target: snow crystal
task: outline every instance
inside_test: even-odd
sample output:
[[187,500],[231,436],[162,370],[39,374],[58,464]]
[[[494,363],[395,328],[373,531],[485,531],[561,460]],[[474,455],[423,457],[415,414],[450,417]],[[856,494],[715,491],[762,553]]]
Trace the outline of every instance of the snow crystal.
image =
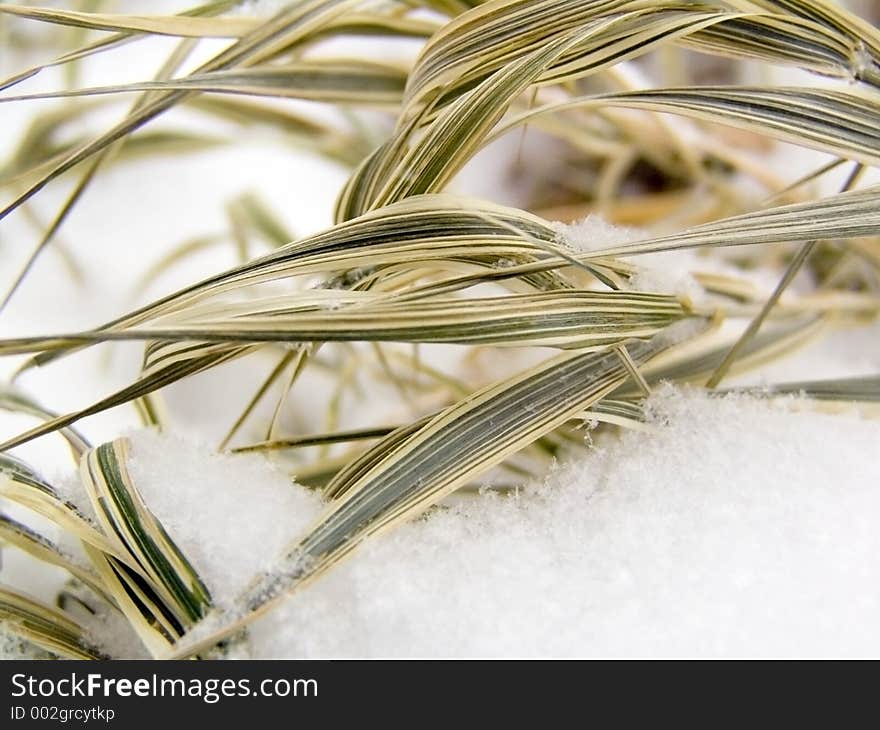
[[207,448],[175,437],[143,431],[131,436],[130,473],[145,501],[208,585],[216,602],[222,604],[231,601],[253,577],[270,567],[284,547],[300,534],[319,508],[321,502],[315,494],[293,484],[288,476],[258,455],[218,455]]
[[610,223],[600,215],[592,214],[578,222],[569,224],[558,222],[552,224],[560,242],[565,244],[576,251],[585,253],[632,242],[649,237],[646,233],[635,228],[620,226]]
[[[696,255],[689,250],[640,255],[629,260],[636,268],[636,274],[629,280],[633,290],[673,294],[689,297],[693,302],[702,299],[703,291],[690,272],[694,267]],[[650,238],[649,232],[635,228],[614,225],[597,214],[591,214],[581,221],[573,224],[555,223],[554,227],[561,243],[579,252],[590,252]]]
[[880,655],[880,535],[875,528],[880,514],[880,466],[875,457],[880,425],[852,414],[831,416],[744,396],[717,398],[667,387],[650,399],[651,433],[629,432],[603,443],[582,458],[556,471],[545,484],[520,489],[515,499],[486,495],[446,508],[366,545],[356,557],[294,595],[251,628],[255,656],[732,656]]

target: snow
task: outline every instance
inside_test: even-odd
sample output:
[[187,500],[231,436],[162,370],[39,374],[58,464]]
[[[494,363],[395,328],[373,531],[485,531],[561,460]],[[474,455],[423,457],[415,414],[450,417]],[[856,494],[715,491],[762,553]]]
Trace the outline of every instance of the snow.
[[[695,252],[686,250],[636,256],[627,261],[636,267],[636,272],[629,283],[634,290],[680,295],[694,301],[703,300],[703,290],[691,273],[695,267],[708,270]],[[634,243],[651,237],[650,232],[642,229],[612,224],[599,214],[591,214],[582,220],[568,224],[557,221],[554,225],[560,242],[576,252],[589,253],[623,244]]]
[[775,402],[733,396],[720,399],[667,387],[649,401],[653,433],[630,432],[599,444],[589,454],[562,467],[543,484],[528,485],[514,498],[485,495],[437,512],[363,548],[357,557],[294,596],[251,630],[254,656],[361,656],[859,656],[880,654],[880,536],[875,529],[880,512],[880,465],[874,457],[880,433],[877,423],[852,414],[835,416],[791,411],[792,401]]
[[[749,396],[710,397],[700,391],[663,386],[648,402],[650,430],[596,437],[592,449],[556,469],[544,483],[525,484],[515,495],[462,497],[363,547],[354,557],[289,598],[250,628],[249,654],[256,657],[777,656],[867,656],[880,654],[880,537],[875,528],[880,512],[880,466],[875,457],[880,425],[856,412],[828,415],[797,399],[768,400]],[[131,473],[144,498],[204,578],[221,605],[227,607],[252,576],[271,567],[284,546],[301,535],[321,508],[317,497],[258,456],[222,456],[180,438],[144,431],[132,434]]]
[[586,253],[621,244],[631,243],[648,236],[645,232],[635,228],[612,224],[600,215],[596,214],[590,214],[582,220],[568,224],[557,221],[554,226],[560,241],[576,251]]
[[286,474],[262,457],[255,455],[219,455],[206,446],[171,435],[161,435],[151,431],[141,431],[131,438],[130,474],[145,501],[193,564],[209,588],[217,604],[230,603],[253,576],[270,567],[287,542],[304,529],[321,504],[316,494],[294,484]]

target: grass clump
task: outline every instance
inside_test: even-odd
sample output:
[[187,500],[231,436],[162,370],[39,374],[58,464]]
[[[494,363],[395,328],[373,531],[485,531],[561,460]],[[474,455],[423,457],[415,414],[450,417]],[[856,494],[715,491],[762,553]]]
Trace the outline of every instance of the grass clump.
[[[2,540],[70,573],[66,591],[81,606],[119,615],[155,658],[220,655],[284,595],[324,573],[371,536],[415,517],[454,491],[478,487],[489,473],[540,477],[556,458],[583,447],[576,425],[586,419],[614,428],[641,427],[643,400],[662,381],[687,382],[720,394],[729,375],[762,365],[836,328],[873,320],[880,309],[880,188],[862,182],[880,160],[880,33],[869,23],[829,0],[731,0],[679,3],[609,0],[400,1],[314,0],[281,3],[273,16],[224,0],[172,15],[134,15],[92,10],[0,5],[5,39],[23,55],[52,48],[51,59],[20,69],[1,83],[0,106],[64,98],[36,115],[1,168],[2,218],[29,211],[32,200],[61,177],[73,183],[51,221],[35,221],[40,235],[23,269],[5,276],[4,306],[29,284],[33,262],[57,241],[66,221],[99,175],[136,157],[236,144],[237,138],[151,125],[182,110],[241,130],[273,129],[289,142],[351,170],[325,231],[298,239],[260,197],[245,192],[226,205],[231,236],[211,232],[184,242],[144,275],[144,285],[199,251],[231,241],[241,263],[84,330],[0,339],[0,357],[25,356],[18,374],[88,347],[130,340],[144,342],[143,368],[135,381],[99,401],[59,415],[9,383],[0,396],[0,407],[36,418],[38,425],[0,444],[3,498],[50,521],[81,547],[81,560],[11,516],[0,522]],[[121,438],[93,448],[75,424],[110,407],[134,406],[146,424],[165,428],[160,392],[165,386],[244,357],[270,357],[273,366],[243,411],[228,413],[229,429],[219,448],[272,453],[324,498],[326,509],[234,602],[219,609],[195,570],[144,502],[127,469],[127,443]],[[527,133],[560,151],[559,163],[515,207],[449,191],[459,175],[501,137]],[[0,615],[19,638],[59,657],[101,656],[73,612],[5,586],[0,597]],[[55,431],[65,438],[81,471],[85,501],[76,506],[10,450]],[[78,82],[82,64],[112,63],[114,50],[157,36],[176,39],[170,55],[156,58],[154,78],[98,87]],[[284,433],[283,415],[310,378],[329,372],[334,384],[322,433]],[[802,392],[818,401],[871,402],[880,396],[876,377],[772,384],[774,393]],[[439,344],[466,349],[472,362],[501,349],[536,357],[515,367],[449,373],[419,347]],[[643,258],[682,251],[699,296],[675,289],[643,291]],[[347,424],[340,399],[356,385],[395,393],[397,419],[377,418],[369,426]],[[755,158],[777,143],[791,143],[826,155],[812,173],[793,183]],[[66,88],[20,95],[15,87],[55,67],[67,70]],[[756,83],[745,74],[753,67],[800,69],[799,84]],[[340,38],[378,37],[372,58],[339,55]],[[72,139],[65,129],[93,130],[120,99],[134,98],[118,122]],[[820,196],[816,182],[843,165],[851,171],[837,191]],[[635,227],[622,238],[613,227],[560,225],[591,215]],[[409,62],[382,57],[384,43],[421,44]],[[267,422],[256,424],[258,404],[280,388],[281,396]],[[289,100],[319,102],[341,113],[319,117]],[[812,285],[793,295],[790,283],[806,269]],[[754,287],[755,270],[775,279],[770,292]],[[241,437],[245,424],[265,437],[249,443]],[[719,58],[708,84],[696,72]],[[193,66],[187,59],[203,48],[217,49]]]

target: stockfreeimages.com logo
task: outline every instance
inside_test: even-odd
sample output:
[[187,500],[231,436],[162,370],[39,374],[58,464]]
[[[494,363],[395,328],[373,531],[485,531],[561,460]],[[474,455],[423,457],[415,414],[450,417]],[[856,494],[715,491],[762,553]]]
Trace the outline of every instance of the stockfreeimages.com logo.
[[214,704],[223,698],[316,697],[318,690],[317,679],[300,679],[270,678],[258,680],[247,678],[233,679],[171,678],[159,677],[155,674],[135,679],[106,677],[99,673],[90,673],[82,675],[73,672],[68,676],[60,678],[39,678],[23,673],[13,674],[11,697],[18,698],[26,697],[43,699],[66,698],[121,698],[136,697],[149,698],[180,697],[199,698],[209,704]]

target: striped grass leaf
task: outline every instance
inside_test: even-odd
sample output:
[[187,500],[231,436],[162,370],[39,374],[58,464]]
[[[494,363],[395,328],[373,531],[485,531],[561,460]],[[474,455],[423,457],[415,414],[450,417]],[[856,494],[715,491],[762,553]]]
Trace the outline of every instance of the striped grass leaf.
[[584,255],[584,260],[593,257],[612,257],[689,248],[735,246],[829,239],[836,240],[877,236],[880,232],[880,187],[873,186],[864,189],[836,194],[817,200],[760,210],[724,219],[692,228],[679,233],[649,239],[631,244],[606,248]]
[[330,294],[325,303],[312,304],[314,297],[291,296],[235,304],[230,303],[200,316],[197,307],[151,327],[78,333],[53,337],[0,341],[0,355],[52,350],[111,340],[145,340],[250,343],[286,342],[295,343],[350,341],[474,344],[553,347],[571,349],[609,345],[627,338],[647,338],[690,314],[687,306],[675,296],[635,292],[598,292],[575,290],[564,291],[476,298],[446,298],[396,302],[394,298],[363,293],[347,297]]
[[[572,256],[582,262],[686,249],[774,244],[827,239],[836,240],[858,239],[880,235],[880,187],[873,187],[837,194],[817,200],[760,210],[722,219],[667,235],[647,238],[641,241],[593,250],[585,253],[573,252]],[[459,286],[463,288],[482,281],[491,281],[563,267],[569,264],[565,258],[549,256],[544,261],[512,266],[489,275],[477,274],[460,278]]]
[[54,655],[70,659],[106,659],[88,640],[85,630],[67,614],[55,608],[46,605],[36,599],[4,586],[0,586],[0,622],[4,623],[18,636],[26,641],[42,648]]
[[20,460],[5,453],[0,455],[0,496],[50,521],[85,545],[91,545],[100,551],[123,561],[129,561],[130,557],[125,548],[113,536],[108,536],[98,529],[86,515],[76,506],[59,495],[55,488],[29,466]]
[[579,97],[529,110],[509,120],[486,139],[486,145],[513,128],[528,123],[542,115],[578,109],[616,107],[671,113],[746,130],[870,165],[880,165],[880,132],[876,123],[880,110],[880,93],[862,92],[804,87],[759,87],[731,86],[727,87],[697,87],[673,89],[658,89],[627,93]]
[[[51,61],[33,66],[10,77],[0,81],[0,89],[5,89],[35,76],[45,69],[74,63],[80,60],[96,54],[108,51],[142,37],[139,33],[129,32],[118,32],[68,51]],[[179,13],[179,17],[195,18],[215,16],[237,5],[241,0],[213,0],[207,3]]]
[[[193,38],[239,38],[253,32],[264,22],[265,18],[243,15],[217,16],[224,10],[238,2],[223,2],[201,7],[188,12],[175,15],[132,15],[71,11],[55,8],[0,4],[0,13],[42,22],[77,28],[128,34],[160,35]],[[384,35],[420,38],[428,38],[439,26],[430,20],[368,11],[346,13],[325,32],[331,34]]]
[[184,628],[172,610],[167,607],[159,597],[153,587],[136,569],[112,556],[88,545],[84,545],[85,551],[106,588],[115,598],[116,604],[134,632],[153,657],[162,656],[184,632]]
[[546,66],[561,55],[574,41],[566,36],[499,71],[452,105],[426,129],[417,146],[407,149],[406,141],[416,128],[414,124],[404,124],[392,139],[384,143],[351,177],[337,203],[336,219],[341,222],[414,195],[440,191],[443,185],[474,153],[482,140],[502,117],[511,101],[522,93]]
[[[646,52],[654,39],[691,31],[700,25],[718,21],[718,13],[689,14],[684,18],[649,13],[646,21],[642,13],[602,18],[560,34],[526,53],[518,48],[513,58],[447,106],[435,118],[426,113],[431,110],[424,104],[412,101],[413,88],[419,88],[418,66],[409,77],[407,107],[402,113],[396,136],[384,144],[352,176],[337,205],[336,220],[346,220],[373,208],[380,207],[408,196],[440,191],[474,154],[513,101],[531,85],[542,80],[552,83],[579,73],[593,62],[583,58],[582,48],[592,43],[601,48],[608,44],[609,33],[626,49],[620,51],[620,57]],[[634,33],[627,23],[642,23],[647,27],[639,33]],[[577,49],[579,54],[573,62],[570,57]],[[418,141],[409,144],[417,132]]]
[[[341,490],[330,490],[337,495],[303,538],[291,545],[274,570],[257,578],[241,597],[241,615],[214,631],[215,624],[227,621],[229,617],[214,617],[174,652],[177,657],[195,654],[234,632],[282,598],[288,591],[317,577],[359,546],[364,540],[424,511],[448,494],[550,432],[622,385],[631,375],[614,347],[596,352],[563,354],[516,376],[489,386],[444,410],[410,433],[397,431],[368,450],[356,477]],[[648,341],[630,340],[623,343],[633,361],[642,364],[674,344],[679,336],[671,328]]]
[[[543,251],[531,241],[535,236],[550,242],[556,235],[554,228],[534,216],[498,206],[467,207],[461,199],[442,197],[411,199],[287,247],[175,294],[105,326],[102,330],[118,330],[178,311],[205,297],[259,283],[299,274],[349,270],[352,266],[394,262],[415,263],[421,258],[435,266],[444,256],[455,262],[469,261],[478,266],[494,267],[498,262],[524,260]],[[174,344],[158,343],[148,348],[145,372],[138,382],[83,410],[61,417],[3,444],[2,449],[74,423],[78,419],[143,396],[161,387],[250,351],[247,346],[190,343]],[[565,280],[556,276],[524,277],[535,286],[570,287]],[[46,363],[59,353],[45,352],[35,358],[34,363]],[[527,235],[517,238],[508,226],[523,230]],[[486,210],[495,221],[486,219]]]
[[99,446],[88,453],[81,463],[82,480],[96,509],[100,523],[108,534],[116,534],[142,568],[166,606],[173,609],[178,620],[185,626],[201,618],[210,604],[209,592],[185,557],[167,534],[161,524],[148,509],[131,479],[127,466],[128,445],[124,438]]
[[261,22],[259,18],[243,16],[218,17],[190,15],[157,16],[112,14],[72,11],[55,8],[0,4],[0,13],[43,22],[79,28],[124,33],[138,33],[203,38],[238,38],[254,30]]
[[833,0],[726,0],[741,5],[755,6],[775,13],[786,14],[803,19],[825,27],[832,33],[849,39],[862,49],[863,58],[858,59],[856,71],[867,72],[873,83],[877,83],[880,64],[880,32],[875,25],[861,18]]
[[[665,381],[702,385],[723,360],[734,343],[736,338],[715,336],[721,323],[720,317],[706,334],[657,357],[641,369],[642,376],[650,386]],[[827,332],[833,321],[828,316],[818,317],[813,316],[792,318],[769,327],[748,341],[731,369],[732,373],[741,373],[774,361],[807,345]],[[614,398],[631,399],[640,395],[639,390],[627,383],[610,395]]]
[[314,446],[322,446],[330,444],[347,443],[362,440],[369,440],[381,438],[387,436],[396,430],[400,426],[377,426],[329,433],[315,434],[294,438],[260,442],[230,449],[234,453],[248,453],[302,448]]
[[642,398],[624,399],[607,397],[585,410],[580,416],[586,423],[606,423],[634,430],[643,430],[647,427],[644,423],[645,415]]
[[[175,381],[251,351],[245,343],[329,341],[337,340],[474,343],[546,346],[569,348],[597,347],[632,337],[649,337],[666,326],[691,315],[686,305],[673,296],[621,292],[604,294],[574,290],[543,294],[464,300],[432,301],[384,307],[333,310],[313,316],[307,330],[296,330],[296,316],[283,318],[264,312],[258,317],[230,319],[225,326],[240,327],[224,331],[210,323],[172,330],[106,330],[54,341],[44,340],[32,345],[45,353],[104,340],[141,339],[155,340],[147,349],[144,371],[138,382],[82,410],[57,417],[1,445],[5,449],[66,426],[86,416],[137,399]],[[22,351],[21,343],[7,343],[0,344],[0,352]],[[298,320],[308,322],[308,315],[300,314]]]
[[115,605],[115,601],[106,591],[99,577],[90,567],[83,565],[43,535],[24,524],[0,512],[0,543],[13,546],[42,562],[65,570],[69,575],[88,587],[97,596],[111,606]]
[[847,80],[868,82],[876,86],[878,79],[875,71],[863,65],[864,46],[859,38],[843,35],[828,27],[808,19],[777,14],[751,14],[740,17],[732,17],[682,38],[680,45],[715,55],[795,66],[821,75]]
[[[475,256],[477,242],[494,229],[495,237],[484,242],[486,253],[501,258],[515,261],[531,248],[522,241],[516,241],[507,227],[494,225],[479,214],[459,208],[428,212],[423,207],[439,201],[429,196],[421,199],[409,199],[275,252],[189,288],[100,328],[109,331],[138,325],[157,317],[171,315],[209,295],[300,273],[316,273],[337,267],[344,271],[359,263],[413,259],[415,251],[422,250],[427,259],[442,255],[444,239],[453,245],[455,256]],[[868,188],[813,201],[765,210],[725,219],[680,233],[575,256],[582,261],[705,246],[730,246],[818,239],[834,237],[850,238],[880,234],[880,215],[877,203],[879,188]],[[159,343],[148,354],[149,367],[139,382],[83,410],[61,417],[6,442],[0,448],[6,448],[71,424],[78,419],[150,393],[160,387],[250,351],[248,346],[239,344]],[[533,244],[530,255],[544,259],[462,277],[458,285],[463,288],[485,280],[501,281],[568,265],[567,259],[537,253]],[[493,206],[491,215],[522,229],[530,236],[556,236],[554,229],[536,217]],[[36,356],[33,363],[45,363],[57,357],[59,352],[49,351]],[[505,236],[509,240],[505,248],[494,248]],[[466,232],[477,235],[453,243]]]
[[519,2],[489,3],[448,23],[428,42],[414,65],[407,96],[407,105],[410,111],[426,105],[447,103],[491,74],[565,36],[582,33],[592,26],[579,43],[567,49],[537,74],[537,83],[550,83],[583,75],[648,52],[657,44],[668,42],[734,15],[708,5],[681,6],[670,8],[638,0],[608,0],[591,3],[577,3],[570,0],[545,0],[541,2]]
[[[440,268],[446,263],[459,269],[463,263],[469,266],[494,269],[544,257],[544,248],[535,244],[534,239],[554,244],[557,234],[554,227],[541,219],[523,211],[456,196],[442,195],[410,198],[291,244],[197,283],[106,324],[101,329],[134,326],[187,308],[202,300],[256,285],[301,276],[320,274],[328,276],[327,285],[341,290],[354,288],[365,272],[384,265],[405,263],[413,267],[422,265]],[[565,278],[553,274],[524,277],[524,281],[535,289],[572,288]]]
[[795,395],[821,401],[868,403],[880,403],[880,376],[859,376],[857,377],[777,383],[763,388],[729,388],[717,391],[722,394],[736,392],[759,396]]
[[288,98],[344,104],[396,105],[401,101],[407,76],[405,71],[395,66],[362,60],[330,59],[315,59],[288,64],[216,71],[202,74],[192,74],[182,78],[62,91],[0,97],[0,102],[12,102],[41,99],[66,98],[138,92],[179,90],[242,95]]
[[756,2],[696,3],[669,7],[639,0],[608,0],[586,3],[569,0],[518,0],[483,3],[479,8],[455,18],[431,38],[413,68],[407,101],[412,109],[444,98],[447,102],[513,60],[544,45],[554,37],[603,18],[616,19],[541,79],[543,83],[590,73],[651,50],[658,43],[674,42],[720,55],[796,65],[822,74],[844,78],[865,78],[876,82],[876,73],[862,68],[864,37],[876,38],[876,30],[863,31],[861,22],[845,10],[835,9],[840,22],[830,25],[819,17],[821,13],[792,13],[780,3],[764,3],[764,13]]
[[[189,99],[193,92],[181,89],[160,92],[149,91],[140,96],[125,119],[112,130],[93,142],[80,147],[41,175],[15,200],[0,213],[1,219],[57,176],[81,162],[90,159],[90,165],[33,251],[0,304],[0,310],[6,305],[24,279],[38,256],[51,240],[108,156],[112,156],[135,129],[180,102]],[[283,9],[272,19],[259,26],[190,75],[197,76],[200,72],[217,73],[228,67],[241,64],[254,65],[272,56],[273,52],[278,50],[279,36],[290,44],[307,39],[311,33],[330,22],[355,0],[316,0],[301,7]],[[190,41],[182,41],[172,53],[159,72],[156,83],[167,81],[187,56],[192,47]],[[285,85],[270,71],[268,77],[262,77],[264,84],[269,83],[276,93]],[[248,93],[239,87],[238,93]]]
[[[438,192],[466,162],[515,98],[533,83],[557,83],[649,51],[653,45],[686,36],[697,37],[702,29],[721,26],[725,20],[742,20],[735,14],[700,12],[701,6],[686,9],[644,8],[606,17],[597,14],[599,7],[639,7],[639,3],[616,2],[571,8],[571,3],[549,1],[544,3],[489,3],[457,20],[481,28],[473,43],[479,50],[492,39],[490,28],[484,27],[486,18],[497,12],[505,34],[519,27],[502,10],[534,30],[538,42],[520,33],[506,45],[497,43],[490,48],[504,48],[493,72],[492,59],[474,50],[472,59],[455,20],[431,40],[409,77],[406,106],[401,114],[397,134],[374,153],[353,175],[337,205],[337,221],[415,193]],[[876,118],[876,99],[851,94],[794,89],[776,91],[760,88],[762,107],[754,102],[756,89],[716,89],[671,90],[593,97],[568,104],[615,105],[681,113],[740,126],[830,151],[876,160],[874,126],[861,127],[860,117]],[[810,110],[817,99],[829,115],[828,129],[811,129],[809,113],[798,118],[797,110]],[[857,48],[838,49],[838,61],[828,73],[849,74]],[[847,113],[853,139],[849,145],[833,134],[833,119]],[[435,117],[433,108],[441,89],[446,97],[455,98]],[[534,118],[544,111],[533,111],[517,119],[515,123]],[[567,103],[543,108],[554,112],[569,108]],[[773,45],[763,41],[761,45],[765,58]],[[545,12],[553,23],[536,25]],[[749,27],[748,37],[755,37],[758,20]],[[766,36],[778,37],[778,27],[769,27]],[[792,39],[791,48],[803,50],[801,41]],[[466,54],[461,68],[451,60]],[[584,28],[581,13],[593,19]],[[742,55],[748,55],[746,47],[735,46]],[[473,72],[473,80],[466,79],[466,70]],[[444,33],[451,34],[446,48]],[[437,78],[430,74],[436,64]]]
[[[638,4],[629,0],[603,0],[587,3],[570,0],[545,0],[536,2],[523,0],[494,0],[455,17],[430,39],[417,59],[411,74],[407,99],[408,106],[413,109],[424,107],[452,88],[469,89],[508,64],[538,51],[548,43],[609,14],[622,12]],[[647,3],[638,3],[643,8]]]
[[[81,419],[124,404],[143,398],[168,385],[246,354],[251,349],[245,346],[236,346],[196,343],[170,343],[177,347],[174,352],[166,345],[161,355],[153,357],[154,362],[142,374],[136,382],[80,410],[56,417],[13,438],[0,445],[1,452],[39,437],[67,427]],[[150,350],[148,346],[146,357],[150,358]]]
[[81,460],[81,478],[97,519],[96,525],[74,505],[60,498],[54,488],[24,463],[5,454],[0,454],[0,496],[43,517],[81,543],[93,567],[85,568],[73,562],[41,537],[26,529],[5,529],[7,538],[39,559],[65,567],[71,575],[83,581],[111,606],[122,612],[150,651],[157,655],[163,653],[205,613],[210,605],[210,595],[192,567],[145,505],[127,470],[127,445],[124,438],[89,451]]
[[[58,414],[45,408],[32,398],[11,386],[0,384],[0,409],[12,413],[18,413],[45,421],[55,419]],[[64,438],[68,445],[74,459],[77,463],[83,454],[90,448],[90,444],[78,430],[67,427],[59,430],[59,434]]]
[[[308,37],[357,4],[358,0],[310,0],[285,8],[194,71],[195,74],[219,71],[241,65],[256,65],[279,49]],[[192,92],[176,90],[157,93],[149,102],[139,107],[103,134],[74,151],[42,176],[0,211],[0,220],[54,180],[117,141],[127,136],[188,97]]]
[[[580,262],[614,261],[618,258],[658,252],[709,247],[743,246],[827,239],[836,240],[853,240],[880,235],[880,187],[871,187],[860,190],[841,193],[817,200],[760,210],[715,221],[679,232],[622,245],[592,250],[584,253],[573,250],[570,255]],[[479,272],[451,278],[440,285],[443,291],[448,292],[465,289],[480,283],[491,282],[501,283],[510,279],[565,267],[569,264],[568,257],[548,255],[544,260],[521,264],[516,263],[487,273]]]

